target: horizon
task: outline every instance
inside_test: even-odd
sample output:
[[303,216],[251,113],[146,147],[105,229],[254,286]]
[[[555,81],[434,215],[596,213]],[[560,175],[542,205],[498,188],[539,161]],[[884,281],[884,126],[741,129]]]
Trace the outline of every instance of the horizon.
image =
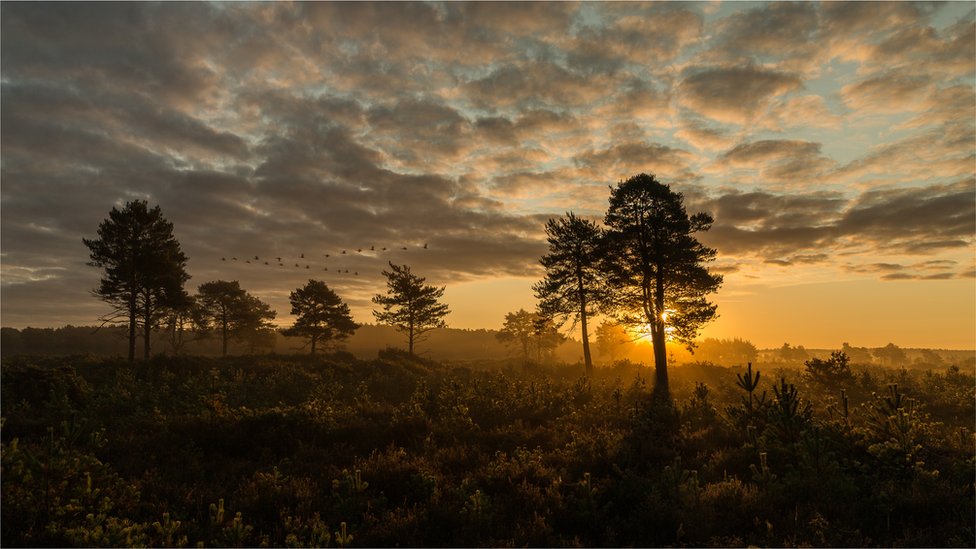
[[704,328],[698,338],[745,339],[766,350],[788,343],[818,350],[852,346],[976,350],[976,10],[970,2],[927,6],[885,1],[870,4],[670,3],[531,3],[85,4],[3,3],[0,7],[2,126],[0,130],[0,326],[14,328],[96,324],[109,307],[90,295],[102,272],[87,263],[83,238],[92,238],[111,208],[139,198],[160,206],[187,255],[190,293],[207,280],[233,280],[277,311],[280,326],[290,325],[288,294],[311,278],[324,280],[350,307],[357,323],[372,320],[370,297],[384,290],[387,261],[405,265],[445,291],[451,329],[499,329],[507,312],[536,307],[531,285],[542,277],[545,221],[569,211],[600,223],[611,185],[641,172],[653,173],[684,195],[688,213],[709,212],[716,223],[697,238],[719,253],[709,267],[726,278],[715,295],[719,318]]

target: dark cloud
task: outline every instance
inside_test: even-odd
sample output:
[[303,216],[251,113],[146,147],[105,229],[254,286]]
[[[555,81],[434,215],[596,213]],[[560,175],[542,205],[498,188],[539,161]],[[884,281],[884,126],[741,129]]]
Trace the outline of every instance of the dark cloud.
[[715,220],[712,230],[702,237],[711,245],[729,254],[745,253],[760,254],[775,258],[792,255],[795,263],[796,253],[815,254],[818,249],[834,248],[839,250],[869,246],[871,250],[914,255],[970,246],[976,233],[976,184],[971,180],[948,185],[934,185],[920,188],[868,191],[849,201],[838,195],[818,194],[786,196],[762,192],[724,194],[702,208],[713,213]]
[[777,2],[734,14],[719,23],[719,35],[709,53],[711,57],[725,61],[743,61],[748,62],[762,58],[779,59],[793,57],[808,57],[819,48],[816,38],[819,21],[817,4],[803,2]]
[[738,66],[695,69],[684,78],[679,87],[679,91],[684,105],[707,117],[721,122],[744,123],[759,115],[774,97],[802,88],[802,80],[793,74],[769,70],[753,66]]
[[786,182],[800,186],[807,186],[823,179],[834,166],[834,162],[822,155],[820,143],[794,140],[763,140],[738,145],[723,154],[718,160],[716,169],[748,169],[757,170],[762,178],[768,182]]
[[614,180],[622,180],[636,173],[653,173],[663,180],[670,181],[692,179],[696,176],[689,169],[693,158],[690,152],[654,143],[630,142],[612,146],[606,149],[588,151],[577,156],[574,161],[585,173]]

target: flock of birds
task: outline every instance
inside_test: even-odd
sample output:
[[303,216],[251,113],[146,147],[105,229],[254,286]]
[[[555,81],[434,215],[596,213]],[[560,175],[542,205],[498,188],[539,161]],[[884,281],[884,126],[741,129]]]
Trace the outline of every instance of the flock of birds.
[[[293,262],[295,267],[291,267],[292,260],[286,260],[281,256],[263,259],[259,255],[249,256],[242,260],[237,257],[221,257],[221,261],[229,261],[260,265],[269,266],[296,268],[311,270],[313,266],[311,262],[311,254],[307,259],[305,253],[301,253],[298,261]],[[385,247],[377,248],[371,245],[368,249],[358,248],[353,251],[344,249],[339,252],[335,257],[350,257],[356,254],[374,257],[379,253],[397,250],[393,247],[389,248]],[[340,274],[350,274],[357,277],[360,271],[354,270],[351,274],[349,268],[333,268],[332,272]],[[326,253],[321,255],[327,260],[334,254]],[[329,266],[323,266],[321,271],[330,272]],[[406,251],[410,249],[406,246],[401,246],[400,251]],[[428,244],[424,243],[419,249],[428,249]],[[318,266],[314,266],[317,271]]]

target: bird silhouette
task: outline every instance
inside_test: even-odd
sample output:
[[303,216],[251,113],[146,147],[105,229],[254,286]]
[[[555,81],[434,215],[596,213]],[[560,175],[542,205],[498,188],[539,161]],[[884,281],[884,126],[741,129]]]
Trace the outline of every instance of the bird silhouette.
[[306,269],[309,269],[311,267],[308,265],[306,265]]
[[358,249],[357,250],[358,253],[362,253],[362,249],[360,248]]
[[245,263],[250,264],[250,260],[245,260]]
[[221,261],[226,261],[226,259],[227,258],[223,257],[222,256]]
[[300,256],[300,258],[305,258],[305,256],[303,252]]
[[347,269],[343,272],[345,273],[349,273],[349,270]]
[[386,251],[387,249],[388,248],[384,247],[380,250],[382,251]]
[[282,258],[280,257],[276,257],[276,259],[280,264],[282,260]]
[[357,271],[353,273],[355,274],[354,275],[358,276],[358,271]]
[[266,261],[265,260],[264,265],[269,265],[269,263],[270,262]]
[[301,266],[297,263],[295,263],[295,267],[299,267]]
[[232,257],[232,260],[237,261],[238,258],[234,257]]
[[254,260],[259,260],[259,258],[256,254],[254,257]]
[[406,250],[409,248],[405,247],[402,247],[402,250]]
[[427,249],[428,248],[428,244],[426,242],[423,246],[424,249]]
[[342,254],[346,254],[346,250],[342,250],[341,253]]
[[375,247],[371,245],[370,247],[370,251],[374,251],[375,249]]
[[328,271],[328,268],[326,267],[322,270],[327,271]]
[[330,254],[324,254],[324,257],[329,258],[330,256]]

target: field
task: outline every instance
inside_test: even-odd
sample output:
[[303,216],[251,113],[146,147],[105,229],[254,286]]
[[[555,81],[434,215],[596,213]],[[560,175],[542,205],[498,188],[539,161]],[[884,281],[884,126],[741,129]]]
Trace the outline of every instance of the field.
[[161,357],[142,363],[91,357],[9,357],[2,366],[2,541],[3,546],[740,546],[974,546],[974,376],[970,366],[904,370],[855,365],[852,375],[815,377],[801,369],[766,364],[729,368],[700,363],[672,368],[673,407],[651,403],[650,370],[623,360],[584,379],[580,365],[523,366],[510,361],[434,362],[389,349],[366,361],[343,352],[324,356]]

